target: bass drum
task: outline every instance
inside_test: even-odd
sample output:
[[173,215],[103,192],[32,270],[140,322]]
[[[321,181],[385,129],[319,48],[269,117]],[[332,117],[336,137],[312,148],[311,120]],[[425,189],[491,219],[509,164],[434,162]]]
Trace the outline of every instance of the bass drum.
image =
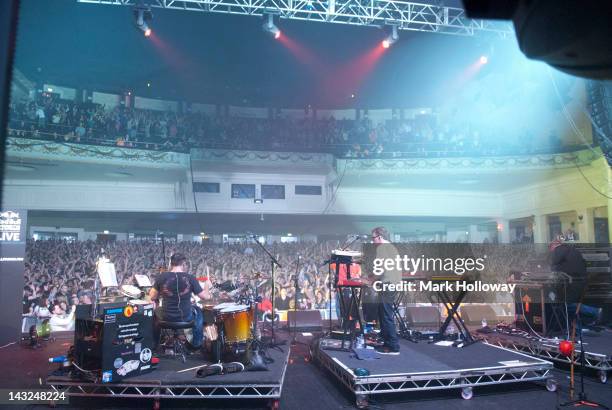
[[251,325],[253,321],[253,316],[254,312],[249,305],[232,304],[219,309],[217,316],[217,320],[224,329],[224,340],[225,344],[230,344],[248,342],[251,338]]

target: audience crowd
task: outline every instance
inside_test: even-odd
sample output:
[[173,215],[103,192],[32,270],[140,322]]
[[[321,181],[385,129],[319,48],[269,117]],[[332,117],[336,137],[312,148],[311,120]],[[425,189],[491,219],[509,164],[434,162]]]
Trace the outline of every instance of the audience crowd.
[[[212,293],[217,296],[232,287],[241,288],[248,284],[252,290],[257,283],[259,295],[263,298],[261,306],[263,311],[271,311],[272,284],[269,257],[254,243],[225,245],[193,242],[167,242],[164,246],[154,241],[117,241],[109,242],[52,240],[27,241],[25,264],[25,285],[23,295],[23,313],[29,320],[50,318],[53,330],[68,329],[73,323],[74,307],[79,304],[91,304],[93,299],[96,273],[96,263],[103,253],[114,264],[119,285],[136,285],[135,274],[146,274],[152,283],[163,265],[163,248],[166,254],[166,262],[174,252],[180,252],[188,256],[191,272],[200,280],[210,279],[215,289]],[[330,307],[328,267],[324,262],[338,245],[337,240],[319,243],[277,243],[266,245],[271,253],[276,256],[282,267],[275,269],[275,308],[281,311],[295,308],[296,293],[295,280],[298,284],[297,308],[326,310]],[[529,269],[528,262],[537,258],[533,245],[515,246],[510,248],[500,247],[488,248],[490,274],[497,276],[509,272],[509,264],[516,269]],[[336,311],[335,296],[332,300],[332,311]]]
[[[96,263],[102,252],[114,263],[119,285],[135,284],[135,274],[146,274],[153,280],[163,263],[162,245],[153,241],[115,242],[104,243],[89,241],[40,240],[27,242],[25,265],[25,284],[23,298],[23,314],[42,318],[52,316],[62,317],[68,315],[76,304],[90,304],[93,298]],[[255,244],[233,245],[217,245],[192,242],[165,243],[166,261],[174,252],[181,252],[188,256],[193,274],[199,278],[209,278],[214,285],[230,284],[237,286],[248,283],[254,286],[256,274],[261,273],[259,293],[263,296],[265,306],[269,306],[271,301],[270,263],[267,255]],[[284,244],[276,243],[268,247],[273,254],[277,256],[282,267],[277,269],[275,274],[277,310],[286,310],[295,306],[295,278],[296,272],[299,287],[298,309],[324,309],[328,304],[329,299],[327,267],[321,268],[321,262],[325,260],[333,246],[331,243],[298,243]],[[302,257],[296,271],[297,254]]]
[[9,136],[65,142],[159,150],[186,152],[191,148],[207,148],[309,152],[326,152],[349,158],[399,158],[404,157],[519,154],[555,152],[563,149],[559,138],[552,134],[544,139],[537,139],[527,133],[511,138],[503,134],[503,130],[485,133],[468,125],[445,126],[435,115],[420,115],[413,119],[397,119],[376,123],[366,117],[359,120],[347,120],[330,118],[308,119],[295,119],[279,118],[269,119],[214,115],[191,112],[182,113],[125,108],[121,105],[109,110],[100,104],[60,101],[46,98],[36,101],[11,102],[10,106]]

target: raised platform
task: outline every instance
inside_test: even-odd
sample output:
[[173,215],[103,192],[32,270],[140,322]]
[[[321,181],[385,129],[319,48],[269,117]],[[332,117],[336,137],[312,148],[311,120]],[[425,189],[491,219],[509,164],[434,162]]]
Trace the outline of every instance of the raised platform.
[[162,358],[157,369],[150,373],[126,379],[118,383],[111,383],[91,382],[66,376],[49,376],[46,380],[46,384],[56,391],[63,392],[68,396],[83,397],[144,398],[152,399],[158,404],[160,399],[268,399],[271,407],[277,407],[281,395],[289,354],[289,346],[284,346],[282,351],[275,349],[268,349],[267,354],[275,361],[268,365],[269,370],[253,372],[246,371],[222,375],[215,375],[202,378],[196,377],[196,369],[180,372],[183,370],[206,364],[204,360],[193,355],[188,357],[186,363],[170,358]]
[[[556,383],[552,378],[553,363],[504,348],[482,343],[476,343],[463,348],[440,346],[426,342],[416,343],[401,340],[401,354],[397,356],[381,355],[379,359],[369,360],[358,360],[351,352],[325,350],[320,348],[320,343],[315,346],[313,356],[322,366],[326,368],[356,395],[357,406],[361,408],[366,407],[369,395],[441,389],[461,389],[462,398],[469,399],[473,396],[473,387],[532,381],[544,381],[549,391],[556,391]],[[352,369],[365,368],[370,372],[370,376],[356,376]]]
[[[564,338],[554,339],[544,339],[532,337],[526,337],[495,332],[487,334],[474,333],[474,335],[489,344],[502,347],[552,361],[559,364],[571,365],[571,361],[570,357],[562,355],[559,350],[559,343]],[[612,370],[612,330],[607,329],[600,332],[590,332],[583,334],[583,338],[585,354],[585,363],[587,367],[596,371],[600,382],[607,383],[608,372]],[[581,346],[576,345],[576,351],[581,352]]]

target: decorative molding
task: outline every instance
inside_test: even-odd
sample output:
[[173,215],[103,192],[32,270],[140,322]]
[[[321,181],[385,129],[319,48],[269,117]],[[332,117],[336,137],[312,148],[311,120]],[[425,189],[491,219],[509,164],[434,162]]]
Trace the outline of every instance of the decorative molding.
[[37,140],[9,137],[6,143],[7,156],[34,159],[57,160],[112,164],[153,167],[158,168],[189,168],[189,154],[172,152],[166,152],[118,147],[109,147],[81,144],[50,142]]
[[189,155],[193,160],[227,162],[275,166],[283,165],[315,167],[327,166],[331,168],[364,171],[432,170],[479,169],[477,170],[530,169],[565,168],[578,166],[585,166],[602,157],[600,148],[554,154],[472,157],[382,159],[335,159],[332,154],[285,152],[202,149],[193,149],[190,154],[117,147],[110,147],[80,144],[55,142],[9,137],[6,142],[7,156],[36,159],[48,159],[97,163],[104,163],[161,168],[189,168]]
[[270,162],[290,164],[296,163],[317,164],[324,164],[332,166],[334,162],[334,158],[332,154],[316,153],[280,152],[266,151],[225,150],[205,149],[192,149],[191,154],[193,160],[212,161],[219,161],[258,162]]
[[509,168],[514,169],[520,168],[527,169],[558,168],[565,168],[578,166],[587,166],[602,156],[599,149],[592,150],[587,149],[579,151],[566,153],[525,155],[474,157],[444,158],[419,158],[397,159],[338,159],[338,169],[342,170],[346,166],[346,170],[375,171],[406,170],[426,170],[437,169],[442,170],[447,169],[451,170],[458,169],[501,170]]

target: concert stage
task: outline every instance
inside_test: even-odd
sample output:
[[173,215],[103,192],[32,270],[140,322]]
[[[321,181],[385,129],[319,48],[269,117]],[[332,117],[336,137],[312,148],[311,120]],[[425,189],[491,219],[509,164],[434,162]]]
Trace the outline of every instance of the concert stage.
[[[549,391],[556,391],[556,382],[552,377],[553,363],[503,348],[483,343],[475,343],[463,348],[457,348],[450,346],[440,346],[426,342],[414,343],[400,339],[402,353],[398,356],[381,355],[379,359],[369,360],[358,360],[352,353],[343,351],[323,350],[318,343],[313,350],[314,359],[327,369],[349,389],[355,394],[357,407],[362,408],[368,407],[368,396],[404,392],[449,389],[461,389],[461,394],[464,399],[472,399],[473,387],[532,381],[544,381]],[[365,368],[370,372],[370,376],[356,376],[352,370],[356,368]]]
[[157,369],[149,373],[125,379],[118,383],[110,383],[92,382],[72,378],[68,376],[49,376],[46,380],[46,384],[56,391],[63,392],[68,396],[83,397],[142,398],[153,400],[155,408],[159,406],[160,399],[260,399],[268,400],[269,408],[277,408],[281,394],[289,357],[289,346],[282,346],[283,351],[275,349],[267,349],[267,355],[275,361],[268,365],[268,371],[239,372],[221,375],[215,375],[202,378],[195,377],[197,369],[181,372],[180,371],[208,363],[194,355],[188,356],[185,364],[180,359],[166,358],[161,358]]
[[[525,353],[535,357],[539,357],[544,359],[553,361],[559,364],[570,365],[571,361],[569,357],[562,355],[559,351],[559,342],[564,339],[562,336],[559,340],[551,339],[530,338],[517,335],[511,335],[503,333],[494,333],[484,334],[474,333],[474,336],[481,339],[487,343]],[[599,332],[584,332],[583,339],[585,351],[585,363],[586,367],[595,370],[601,383],[606,383],[608,373],[612,368],[612,330],[608,329]],[[577,343],[576,350],[579,354],[581,348]],[[578,354],[576,360],[580,360]]]

